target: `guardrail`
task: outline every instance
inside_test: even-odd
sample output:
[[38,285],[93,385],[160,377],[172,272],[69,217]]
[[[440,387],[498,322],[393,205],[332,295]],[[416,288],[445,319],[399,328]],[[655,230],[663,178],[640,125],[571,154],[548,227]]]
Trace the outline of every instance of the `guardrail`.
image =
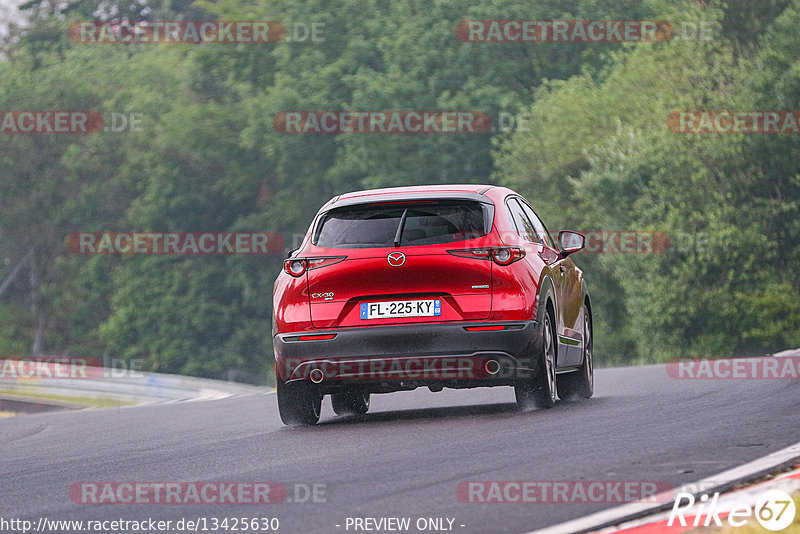
[[166,374],[138,372],[115,376],[113,369],[106,368],[96,373],[87,373],[91,378],[21,378],[0,380],[0,394],[19,395],[27,397],[49,396],[99,399],[111,399],[131,403],[166,402],[211,400],[240,395],[264,394],[271,392],[271,388],[214,380]]

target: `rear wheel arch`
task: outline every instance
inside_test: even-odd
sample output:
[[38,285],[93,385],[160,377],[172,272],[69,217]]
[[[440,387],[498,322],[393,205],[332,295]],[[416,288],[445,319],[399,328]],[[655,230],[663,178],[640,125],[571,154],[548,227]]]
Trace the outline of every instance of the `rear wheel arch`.
[[591,312],[591,298],[588,289],[587,283],[585,279],[581,279],[581,299],[582,303],[587,305]]
[[554,300],[553,298],[548,298],[546,302],[545,313],[549,314],[550,318],[551,326],[553,330],[553,335],[554,350],[555,356],[554,364],[557,368],[558,364],[559,349],[558,344],[558,335],[556,323],[556,318]]
[[594,367],[593,344],[593,321],[590,300],[587,295],[582,302],[583,328],[584,337],[583,344],[583,353],[581,367],[577,370],[564,375],[559,375],[557,382],[558,395],[562,400],[587,399],[592,397],[594,392]]
[[588,294],[586,294],[583,299],[583,304],[585,305],[589,312],[590,323],[593,328],[593,311],[591,303],[591,300]]
[[547,310],[548,306],[550,307],[553,314],[553,318],[555,318],[555,308],[556,304],[554,283],[553,283],[549,276],[545,275],[542,279],[539,286],[538,299],[536,310],[536,320],[540,322],[542,321],[543,315]]
[[591,298],[588,292],[585,280],[582,283],[582,305],[586,307],[589,312],[589,316],[590,326],[593,330],[594,325],[593,308],[591,302]]
[[[592,309],[591,300],[588,294],[585,294],[583,298],[583,305],[588,311],[589,326],[590,332],[590,336],[593,343],[594,335],[593,336],[594,325],[593,311]],[[586,340],[584,336],[584,343],[586,343]]]
[[[554,285],[549,276],[545,275],[540,283],[539,300],[537,307],[536,321],[543,325],[544,323],[544,314],[549,313],[553,324],[553,328],[557,330],[556,325],[556,302]],[[558,361],[558,344],[555,343],[556,366]]]

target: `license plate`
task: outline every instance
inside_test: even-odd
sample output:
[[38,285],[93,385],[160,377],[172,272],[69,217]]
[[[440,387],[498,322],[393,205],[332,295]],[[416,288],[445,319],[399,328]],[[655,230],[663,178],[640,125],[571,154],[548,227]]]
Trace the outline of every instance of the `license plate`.
[[434,300],[396,301],[361,303],[360,312],[361,319],[376,319],[395,318],[414,317],[437,316],[441,316],[441,300],[438,299]]

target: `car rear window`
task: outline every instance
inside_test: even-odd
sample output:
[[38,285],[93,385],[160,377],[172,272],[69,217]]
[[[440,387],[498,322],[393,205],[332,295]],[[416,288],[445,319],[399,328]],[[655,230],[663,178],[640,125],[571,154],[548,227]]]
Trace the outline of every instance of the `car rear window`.
[[319,247],[347,248],[393,247],[405,213],[405,219],[400,236],[399,246],[414,246],[461,241],[487,235],[492,227],[493,205],[474,201],[433,201],[381,204],[365,204],[332,209],[321,217],[315,232],[313,243]]

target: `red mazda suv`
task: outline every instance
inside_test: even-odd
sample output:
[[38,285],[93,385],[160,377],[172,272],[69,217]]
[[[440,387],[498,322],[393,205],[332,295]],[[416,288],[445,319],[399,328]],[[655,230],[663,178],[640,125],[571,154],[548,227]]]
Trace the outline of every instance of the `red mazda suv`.
[[299,248],[291,252],[273,287],[273,337],[278,406],[282,421],[288,425],[313,425],[319,420],[323,396],[330,395],[335,414],[366,414],[371,395],[427,386],[431,390],[493,386],[514,386],[517,403],[522,409],[552,407],[556,398],[588,398],[593,394],[592,307],[583,274],[568,256],[582,249],[586,238],[578,232],[560,231],[557,246],[527,200],[508,188],[484,185],[442,185],[392,188],[354,192],[334,197],[319,210]]

